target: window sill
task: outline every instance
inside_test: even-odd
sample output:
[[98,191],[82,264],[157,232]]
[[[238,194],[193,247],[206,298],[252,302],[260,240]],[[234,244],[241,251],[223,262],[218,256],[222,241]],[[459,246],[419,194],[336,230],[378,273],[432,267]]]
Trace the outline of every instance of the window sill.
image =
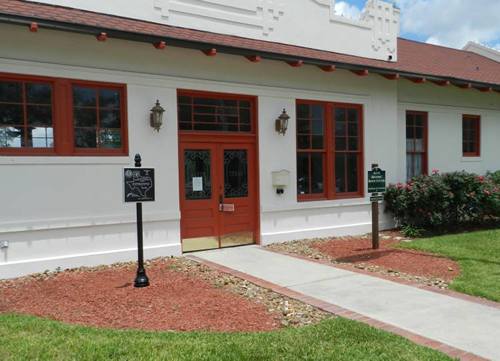
[[0,165],[71,165],[82,164],[93,165],[91,164],[100,165],[106,164],[113,165],[125,165],[132,164],[132,160],[127,156],[0,156]]
[[318,209],[331,208],[348,207],[353,206],[355,207],[360,206],[367,206],[371,204],[371,203],[367,198],[363,197],[359,197],[355,198],[344,199],[328,200],[320,200],[298,201],[297,204],[292,204],[281,207],[263,207],[261,211],[263,213],[284,212],[306,210]]
[[461,162],[480,162],[482,161],[482,157],[480,155],[479,157],[475,156],[463,156]]

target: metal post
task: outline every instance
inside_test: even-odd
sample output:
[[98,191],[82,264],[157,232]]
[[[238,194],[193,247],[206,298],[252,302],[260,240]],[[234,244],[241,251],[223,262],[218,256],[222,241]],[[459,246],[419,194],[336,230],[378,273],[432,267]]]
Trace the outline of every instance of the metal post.
[[373,203],[372,201],[372,248],[375,249],[379,249],[379,206],[378,201],[374,201]]
[[[138,252],[138,265],[136,277],[134,282],[134,286],[138,288],[145,287],[149,286],[149,280],[146,274],[144,266],[143,243],[142,203],[136,203],[137,221],[137,230]],[[138,154],[136,154],[135,159],[135,167],[141,168],[141,156]]]

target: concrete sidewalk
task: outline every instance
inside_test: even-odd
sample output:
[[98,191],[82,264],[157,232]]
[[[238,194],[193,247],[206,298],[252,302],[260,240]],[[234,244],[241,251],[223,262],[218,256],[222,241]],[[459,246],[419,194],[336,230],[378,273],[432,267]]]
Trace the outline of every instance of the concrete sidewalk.
[[500,309],[377,278],[321,264],[267,251],[257,246],[248,246],[193,253],[194,256],[249,275],[357,313],[382,322],[470,353],[492,360],[500,360]]

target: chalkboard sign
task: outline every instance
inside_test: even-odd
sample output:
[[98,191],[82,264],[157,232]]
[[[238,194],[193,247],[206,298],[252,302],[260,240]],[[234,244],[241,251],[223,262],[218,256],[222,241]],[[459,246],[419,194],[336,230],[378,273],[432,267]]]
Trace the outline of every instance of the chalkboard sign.
[[155,192],[154,169],[150,168],[124,168],[124,190],[125,202],[150,202],[155,200]]

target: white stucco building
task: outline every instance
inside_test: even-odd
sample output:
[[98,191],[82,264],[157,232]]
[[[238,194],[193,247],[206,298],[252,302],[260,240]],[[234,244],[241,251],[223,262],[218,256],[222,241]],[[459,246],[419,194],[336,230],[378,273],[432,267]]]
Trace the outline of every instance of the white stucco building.
[[[403,182],[411,176],[437,169],[443,171],[464,170],[481,173],[500,169],[500,63],[476,53],[424,44],[399,38],[399,10],[381,0],[369,0],[359,21],[337,16],[330,0],[197,0],[97,1],[41,0],[36,1],[3,0],[0,9],[0,279],[34,272],[136,259],[135,206],[123,203],[123,167],[133,167],[135,153],[141,153],[144,166],[156,169],[156,201],[144,204],[145,257],[179,255],[184,251],[251,243],[265,244],[296,239],[370,232],[371,218],[366,173],[375,162],[387,171],[388,182]],[[158,100],[165,110],[163,126],[158,133],[150,125],[150,110]],[[285,109],[290,118],[285,135],[276,132],[275,121]],[[382,226],[391,227],[391,219],[385,215]]]

